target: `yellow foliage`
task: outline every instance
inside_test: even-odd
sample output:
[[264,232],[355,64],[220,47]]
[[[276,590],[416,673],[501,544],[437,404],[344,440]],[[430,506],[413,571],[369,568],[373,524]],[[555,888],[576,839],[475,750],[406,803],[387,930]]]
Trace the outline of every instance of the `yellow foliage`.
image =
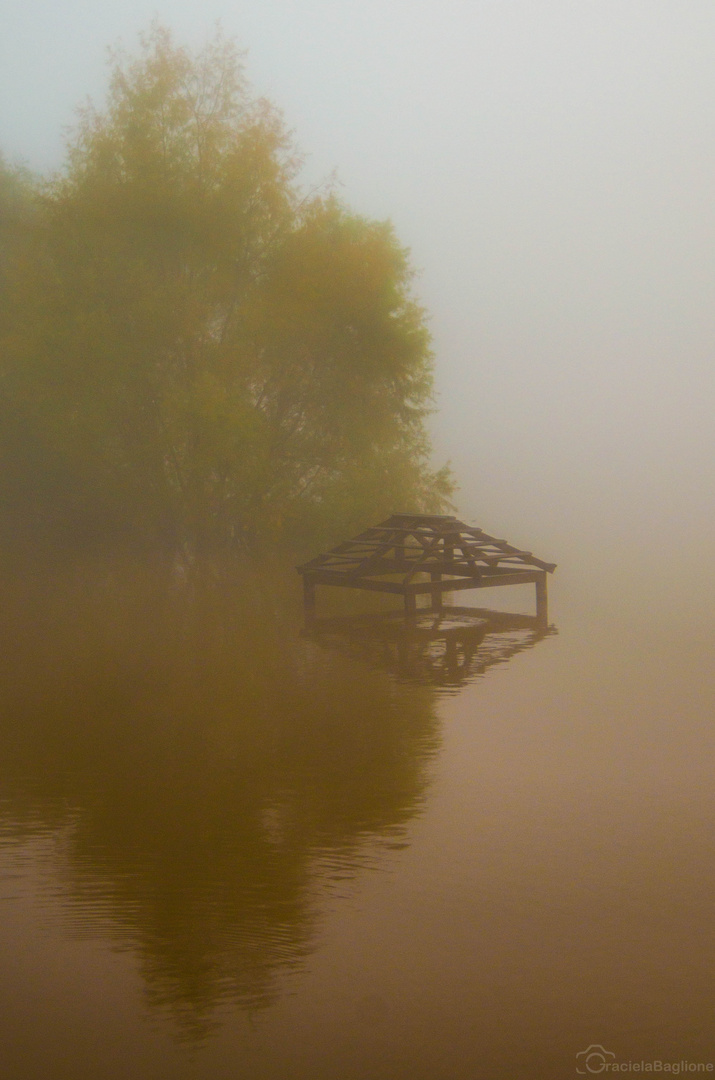
[[14,303],[2,308],[3,448],[10,465],[5,476],[5,536],[33,529],[51,539],[66,537],[202,548],[266,538],[280,543],[288,534],[306,539],[397,508],[444,508],[452,486],[446,473],[431,474],[424,421],[431,405],[431,352],[424,314],[411,295],[410,259],[389,225],[354,216],[331,195],[302,198],[297,179],[299,159],[275,108],[250,96],[237,48],[220,36],[197,56],[176,45],[167,29],[154,25],[134,59],[115,54],[106,110],[84,110],[62,173],[24,198],[33,222],[2,268]]

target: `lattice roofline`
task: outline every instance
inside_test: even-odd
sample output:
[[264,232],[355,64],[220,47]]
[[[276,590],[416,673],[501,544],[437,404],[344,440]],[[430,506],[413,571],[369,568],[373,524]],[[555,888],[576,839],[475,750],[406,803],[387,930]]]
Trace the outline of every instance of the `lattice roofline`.
[[297,568],[300,574],[319,579],[325,573],[337,584],[336,576],[345,583],[375,580],[386,574],[405,574],[402,585],[407,586],[416,574],[427,573],[471,578],[475,580],[492,579],[505,575],[532,574],[535,569],[552,573],[556,566],[487,533],[482,529],[468,525],[453,515],[438,515],[399,513],[325,552]]

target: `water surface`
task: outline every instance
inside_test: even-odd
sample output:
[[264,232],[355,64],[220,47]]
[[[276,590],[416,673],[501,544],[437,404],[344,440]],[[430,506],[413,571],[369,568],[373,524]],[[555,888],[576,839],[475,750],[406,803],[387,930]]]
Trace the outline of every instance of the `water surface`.
[[713,737],[712,622],[706,606],[654,619],[652,604],[623,603],[601,591],[596,604],[554,582],[551,616],[558,634],[519,630],[488,634],[460,678],[440,678],[440,661],[402,672],[391,658],[304,637],[292,586],[276,591],[256,580],[179,585],[143,568],[98,565],[5,581],[0,780],[1,1074],[13,1080],[115,1077],[388,1080],[577,1076],[578,1053],[597,1043],[618,1060],[713,1061]]

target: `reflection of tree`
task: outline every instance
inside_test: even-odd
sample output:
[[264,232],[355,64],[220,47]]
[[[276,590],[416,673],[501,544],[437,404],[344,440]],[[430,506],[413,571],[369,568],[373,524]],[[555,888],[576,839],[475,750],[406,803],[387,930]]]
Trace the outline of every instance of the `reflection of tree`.
[[96,567],[96,584],[36,580],[33,589],[6,584],[1,646],[0,784],[5,795],[3,814],[13,831],[56,828],[65,835],[60,872],[67,878],[71,925],[110,936],[139,955],[151,1001],[175,1013],[186,1036],[197,1037],[212,1024],[217,1007],[228,1000],[256,1009],[275,998],[277,974],[298,965],[311,947],[317,862],[344,869],[359,862],[361,840],[379,835],[392,842],[419,805],[425,782],[423,766],[437,745],[431,693],[423,688],[395,687],[385,675],[356,672],[350,660],[325,654],[286,629],[285,620],[245,586],[206,588],[187,599],[156,578],[123,577]]

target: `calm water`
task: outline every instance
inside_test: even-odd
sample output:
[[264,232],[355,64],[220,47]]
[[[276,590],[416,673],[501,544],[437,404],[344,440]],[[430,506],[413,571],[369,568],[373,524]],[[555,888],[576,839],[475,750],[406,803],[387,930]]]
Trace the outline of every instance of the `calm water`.
[[5,1080],[285,1080],[451,1080],[576,1077],[592,1044],[591,1075],[606,1061],[715,1063],[713,886],[715,874],[713,623],[707,604],[660,611],[653,598],[581,591],[556,571],[550,615],[559,632],[540,637],[526,630],[487,635],[465,670],[448,672],[438,646],[407,673],[389,652],[303,638],[292,592],[284,602],[258,582],[181,589],[131,570],[98,566],[4,582],[0,757],[0,1076]]

